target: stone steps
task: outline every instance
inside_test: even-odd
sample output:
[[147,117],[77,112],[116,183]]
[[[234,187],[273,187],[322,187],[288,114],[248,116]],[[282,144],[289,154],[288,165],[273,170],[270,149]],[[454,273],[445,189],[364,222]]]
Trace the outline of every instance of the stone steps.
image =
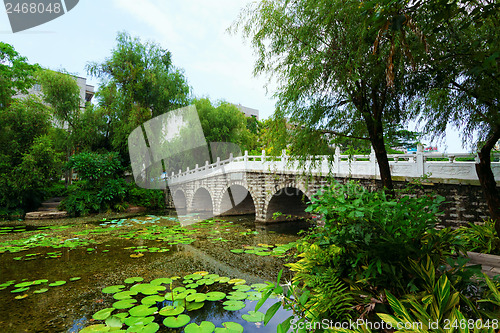
[[58,207],[63,198],[61,197],[54,197],[42,203],[42,205],[37,211],[31,212],[26,213],[25,218],[27,220],[51,219],[63,218],[67,217],[67,211],[59,211],[57,207]]
[[472,252],[467,252],[468,257],[470,260],[469,264],[480,264],[482,267],[482,271],[490,277],[500,274],[500,256],[488,254]]

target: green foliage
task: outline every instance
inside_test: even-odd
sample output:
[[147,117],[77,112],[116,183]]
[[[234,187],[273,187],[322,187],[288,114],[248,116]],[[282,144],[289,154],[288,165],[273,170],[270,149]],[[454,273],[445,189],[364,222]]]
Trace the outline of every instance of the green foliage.
[[237,144],[242,151],[255,149],[257,139],[256,135],[247,128],[247,119],[243,113],[234,105],[230,103],[222,101],[213,105],[211,101],[205,97],[201,99],[195,99],[193,102],[197,109],[201,125],[207,142],[231,142]]
[[463,227],[458,229],[457,231],[459,235],[467,245],[467,250],[483,253],[500,255],[500,238],[496,237],[495,224],[491,219],[487,219],[481,224],[470,223],[468,227]]
[[154,190],[139,188],[134,184],[130,184],[128,194],[128,202],[132,204],[144,207],[151,210],[163,209],[166,208],[165,195],[163,191],[158,190]]
[[82,153],[73,155],[67,165],[67,168],[73,168],[77,173],[80,180],[75,187],[73,187],[67,198],[62,202],[61,206],[71,215],[85,215],[92,213],[109,210],[116,207],[122,209],[122,205],[127,195],[128,186],[123,178],[120,178],[123,172],[123,167],[117,152],[105,153],[107,154],[89,153]]
[[98,108],[97,113],[102,115],[102,119],[105,119],[105,124],[101,124],[105,138],[105,146],[119,152],[124,160],[128,158],[127,138],[133,129],[150,119],[166,112],[188,104],[189,87],[182,71],[173,65],[171,60],[172,54],[156,43],[143,42],[138,38],[134,38],[124,32],[117,34],[116,46],[111,52],[111,56],[101,63],[91,63],[86,67],[89,74],[101,79],[101,84],[96,96],[98,100]]
[[362,280],[375,286],[389,288],[401,293],[412,288],[411,280],[404,268],[407,264],[407,258],[420,259],[430,254],[436,262],[446,259],[438,257],[442,252],[435,253],[439,247],[439,243],[425,241],[427,232],[435,226],[440,204],[444,201],[444,197],[432,197],[426,196],[420,197],[404,195],[394,198],[389,196],[383,191],[370,192],[357,183],[349,182],[344,185],[336,185],[318,194],[311,199],[311,204],[307,210],[322,215],[325,223],[325,228],[316,235],[320,246],[327,246],[334,245],[340,248],[339,254],[333,257],[332,265],[337,271],[339,276],[346,277],[354,281]]
[[48,135],[50,127],[50,115],[46,106],[38,99],[33,97],[29,97],[25,99],[15,99],[8,108],[0,109],[0,207],[4,215],[12,211],[22,212],[36,208],[44,197],[43,191],[46,186],[50,186],[51,182],[58,179],[60,175],[62,157],[55,149],[53,144]]
[[12,97],[18,93],[26,93],[29,88],[35,83],[34,76],[35,73],[39,68],[38,64],[32,65],[27,62],[27,58],[20,55],[14,48],[14,47],[4,42],[0,42],[0,109],[8,108],[12,100]]

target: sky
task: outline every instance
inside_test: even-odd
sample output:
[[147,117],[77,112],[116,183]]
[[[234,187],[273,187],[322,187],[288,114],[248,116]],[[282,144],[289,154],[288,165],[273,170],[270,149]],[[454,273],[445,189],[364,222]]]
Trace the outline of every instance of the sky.
[[[143,42],[150,41],[158,44],[172,53],[173,64],[183,70],[194,96],[199,97],[209,97],[212,101],[223,100],[259,110],[261,120],[267,118],[274,112],[275,101],[272,96],[273,91],[266,88],[267,77],[254,77],[253,68],[256,58],[248,40],[244,40],[241,34],[231,34],[226,30],[235,22],[240,12],[252,1],[248,0],[191,0],[175,1],[153,0],[80,0],[78,5],[64,15],[44,24],[21,32],[13,33],[5,10],[0,10],[0,40],[10,44],[31,63],[38,63],[43,66],[54,70],[63,69],[71,73],[88,79],[88,84],[98,86],[98,79],[89,77],[84,66],[90,62],[101,62],[111,55],[111,51],[115,47],[117,32],[126,31],[133,37],[139,37]],[[463,152],[457,133],[451,130],[446,140],[438,145],[440,151]]]

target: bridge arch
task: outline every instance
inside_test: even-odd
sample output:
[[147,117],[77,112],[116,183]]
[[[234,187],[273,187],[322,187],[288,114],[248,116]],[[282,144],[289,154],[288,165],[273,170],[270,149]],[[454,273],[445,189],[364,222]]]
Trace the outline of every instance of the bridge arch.
[[217,209],[218,215],[224,216],[231,215],[237,215],[254,214],[256,213],[255,196],[242,184],[237,183],[233,183],[226,188],[219,197],[217,201]]
[[177,211],[177,213],[183,215],[187,213],[187,198],[185,193],[182,189],[178,189],[174,192],[173,199],[175,208]]
[[196,190],[192,198],[188,209],[188,213],[194,213],[205,214],[213,217],[214,207],[213,202],[212,195],[209,190],[204,187],[200,187],[196,189]]
[[277,186],[274,193],[267,196],[266,201],[265,217],[266,221],[278,222],[308,217],[308,215],[305,211],[308,202],[310,202],[310,194],[304,187],[299,184],[287,184],[280,187]]

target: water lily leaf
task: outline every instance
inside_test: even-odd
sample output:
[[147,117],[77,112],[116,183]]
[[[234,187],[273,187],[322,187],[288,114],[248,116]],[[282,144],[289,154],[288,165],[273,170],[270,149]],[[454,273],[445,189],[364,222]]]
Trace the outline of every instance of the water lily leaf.
[[66,281],[65,281],[59,280],[61,281],[56,281],[48,285],[51,287],[60,286],[66,284]]
[[228,277],[220,277],[218,281],[220,283],[226,283],[230,281],[231,279]]
[[115,328],[116,327],[120,328],[123,326],[122,321],[119,317],[115,316],[110,316],[105,320],[106,326]]
[[242,253],[246,251],[242,249],[231,249],[230,252],[238,254],[241,254]]
[[204,302],[187,302],[186,305],[186,310],[189,311],[194,311],[199,309],[203,307],[204,306]]
[[158,331],[160,327],[157,323],[152,322],[147,325],[140,325],[130,326],[127,332],[142,333],[154,333]]
[[211,301],[218,301],[224,299],[226,296],[226,294],[222,292],[214,291],[210,292],[209,291],[206,295],[206,300]]
[[266,252],[261,251],[253,253],[259,256],[267,256],[271,255],[271,252]]
[[79,333],[95,333],[108,332],[110,329],[110,327],[107,327],[103,324],[98,324],[94,325],[88,326],[79,331]]
[[246,314],[242,315],[242,319],[243,319],[249,322],[259,322],[264,320],[264,313],[257,311],[249,311],[248,314]]
[[141,303],[145,305],[152,305],[157,303],[158,302],[162,302],[166,299],[164,297],[157,295],[152,295],[146,297],[141,300]]
[[157,310],[157,308],[155,307],[150,307],[147,305],[139,305],[130,309],[129,312],[130,315],[136,317],[145,317],[154,314]]
[[251,285],[251,288],[257,291],[261,291],[269,285],[262,283],[256,283]]
[[206,279],[210,279],[216,281],[218,280],[220,276],[217,274],[209,274],[203,277]]
[[227,282],[230,284],[238,285],[242,284],[244,284],[247,282],[243,279],[232,279]]
[[234,292],[230,292],[228,296],[226,296],[227,299],[232,300],[242,300],[246,299],[248,295],[244,292],[238,291],[232,291]]
[[131,299],[126,299],[117,301],[112,304],[113,307],[117,309],[124,309],[131,308],[136,305],[134,303],[138,302],[137,301],[137,300],[130,298]]
[[130,317],[126,319],[125,319],[124,323],[128,326],[137,326],[148,325],[148,324],[153,322],[155,318],[153,317],[155,316],[145,316],[143,317]]
[[205,271],[200,271],[192,273],[194,274],[198,274],[204,276],[209,274],[209,272]]
[[237,311],[242,309],[245,307],[245,303],[241,301],[237,300],[228,300],[230,301],[226,301],[222,304],[224,305],[224,309],[228,311]]
[[68,280],[72,282],[80,280],[82,278],[80,277],[73,277]]
[[179,328],[184,326],[188,324],[191,319],[188,315],[182,314],[178,315],[180,316],[174,317],[176,316],[171,316],[167,317],[163,320],[163,324],[168,327],[171,328]]
[[187,275],[183,278],[185,279],[190,280],[198,280],[202,278],[203,276],[200,274],[189,274],[191,275]]
[[115,314],[112,316],[120,318],[122,321],[123,323],[126,317],[127,318],[129,316],[128,312],[120,312],[122,313]]
[[19,293],[29,290],[29,287],[25,287],[23,288],[19,288],[11,291],[11,293]]
[[186,296],[186,301],[191,302],[201,302],[205,301],[207,297],[206,294],[202,293],[194,293]]
[[29,294],[25,294],[23,295],[19,295],[14,298],[16,299],[20,300],[18,299],[23,299],[29,296],[27,295]]
[[247,299],[251,301],[253,301],[260,300],[262,296],[261,292],[251,291],[249,292],[247,292]]
[[144,279],[141,277],[131,277],[126,279],[125,278],[124,283],[131,284],[138,282],[142,282]]
[[215,326],[212,322],[204,321],[199,325],[195,323],[191,323],[185,327],[184,332],[187,333],[211,333],[215,330]]
[[41,288],[41,289],[33,291],[33,293],[38,293],[36,294],[40,293],[43,293],[49,290],[48,288]]
[[184,312],[185,309],[184,306],[164,306],[159,312],[160,315],[167,316],[176,316]]
[[33,285],[38,285],[43,284],[48,282],[48,280],[46,279],[41,279],[33,281]]
[[138,294],[138,292],[136,291],[132,291],[128,290],[130,291],[124,291],[116,293],[112,296],[117,300],[121,300],[130,299],[132,295],[133,296]]
[[186,287],[187,288],[191,289],[196,288],[199,286],[197,283],[189,283],[191,284],[187,284]]
[[13,286],[16,288],[23,288],[28,287],[33,285],[33,281],[28,281],[30,282],[22,282],[15,285]]
[[169,278],[158,278],[150,282],[150,284],[155,285],[167,284],[171,284],[173,281]]
[[160,286],[148,284],[136,284],[130,288],[131,291],[135,291],[141,293],[145,295],[152,295],[156,294],[160,291],[162,291],[166,290],[166,286]]
[[144,254],[142,253],[138,253],[134,254],[131,254],[130,257],[133,258],[139,258],[144,256]]
[[111,286],[103,288],[102,291],[104,293],[116,293],[122,291],[120,290],[126,287],[123,285],[113,285],[115,286]]
[[93,319],[98,320],[106,320],[111,314],[115,309],[116,308],[105,308],[95,313],[92,317]]
[[243,292],[248,291],[252,288],[250,286],[246,285],[242,284],[244,285],[237,285],[233,286],[233,290],[234,289],[238,291],[242,291]]
[[226,322],[222,323],[223,328],[218,327],[215,329],[215,333],[243,333],[244,328],[243,327],[243,326],[237,323],[233,322]]

